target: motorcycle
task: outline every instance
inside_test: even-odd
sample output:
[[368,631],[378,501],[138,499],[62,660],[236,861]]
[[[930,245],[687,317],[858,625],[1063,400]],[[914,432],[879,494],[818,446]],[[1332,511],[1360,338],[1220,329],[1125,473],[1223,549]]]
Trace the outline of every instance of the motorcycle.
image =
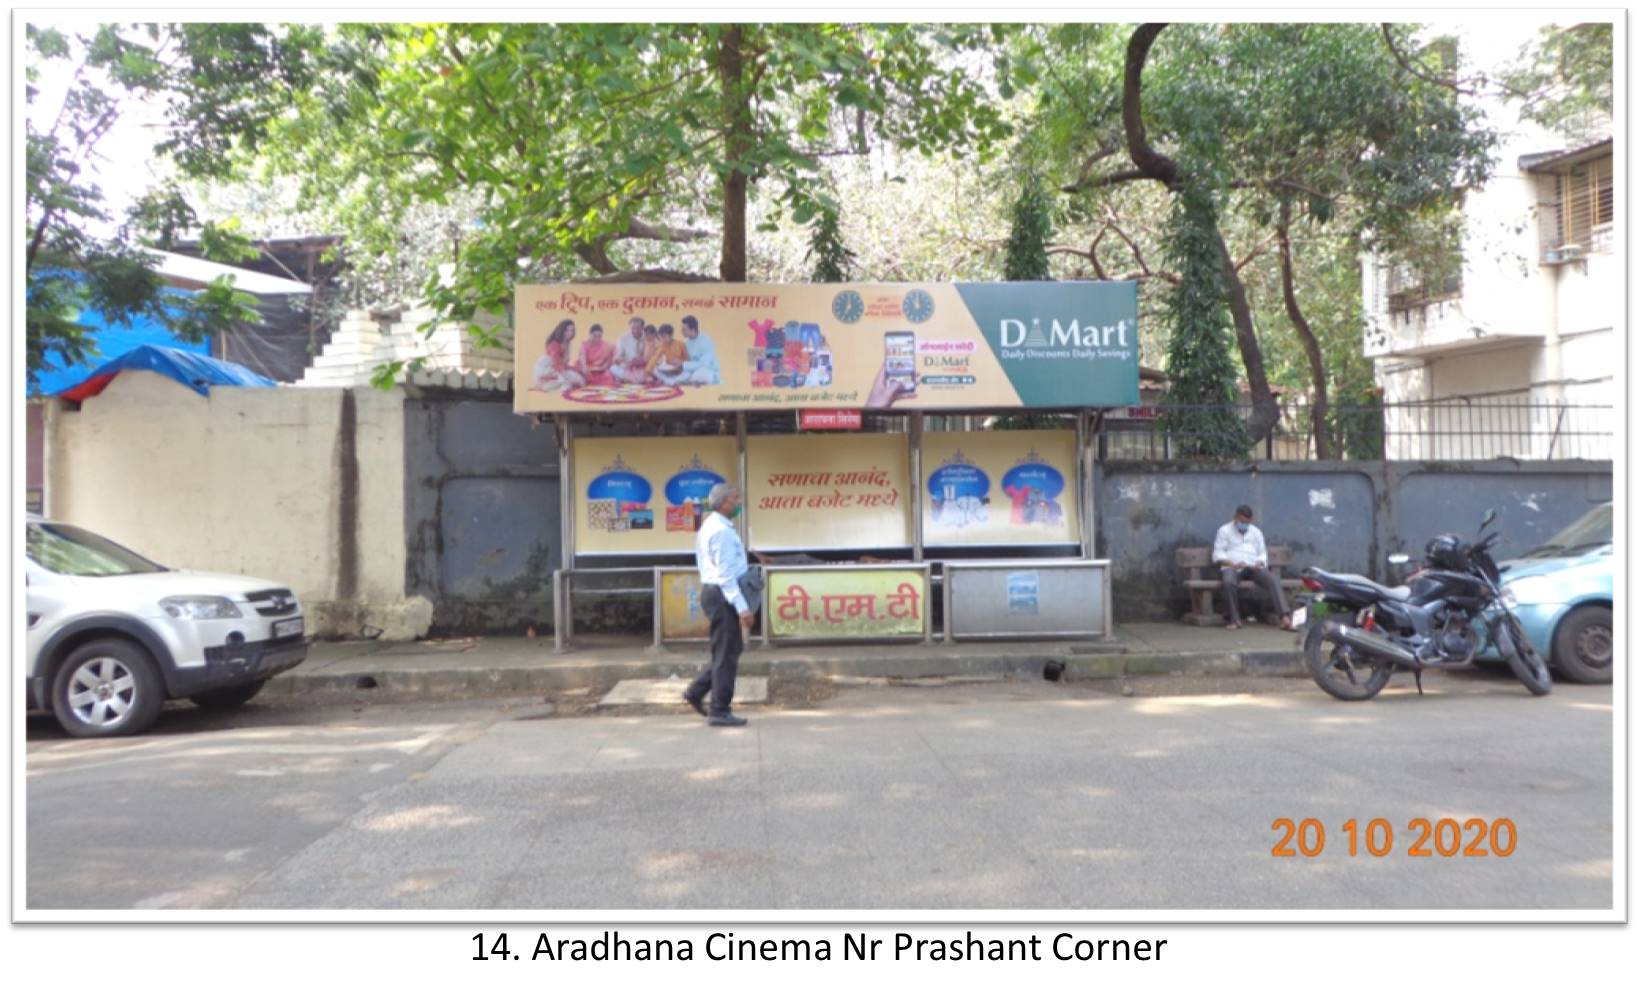
[[[1398,669],[1412,671],[1420,694],[1423,669],[1467,666],[1485,645],[1485,630],[1518,679],[1536,696],[1551,691],[1551,677],[1546,664],[1502,598],[1500,572],[1490,552],[1500,533],[1484,533],[1497,516],[1489,509],[1478,531],[1481,538],[1470,544],[1453,534],[1443,534],[1427,543],[1425,564],[1400,586],[1385,586],[1361,575],[1334,574],[1312,565],[1301,573],[1313,602],[1325,604],[1329,613],[1308,623],[1303,643],[1305,662],[1316,683],[1332,696],[1349,702],[1374,698]],[[1406,564],[1410,557],[1399,553],[1388,558],[1391,564]]]

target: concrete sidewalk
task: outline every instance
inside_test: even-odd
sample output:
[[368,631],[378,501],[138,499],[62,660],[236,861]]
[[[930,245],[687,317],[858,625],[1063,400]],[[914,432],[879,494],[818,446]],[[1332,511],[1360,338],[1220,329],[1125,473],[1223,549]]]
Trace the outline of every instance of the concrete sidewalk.
[[[1039,672],[1048,660],[1062,661],[1069,679],[1111,678],[1140,674],[1222,674],[1303,675],[1296,635],[1265,626],[1250,626],[1239,631],[1161,623],[1119,626],[1110,640],[1042,643],[991,642],[751,648],[741,658],[741,673],[769,677],[772,681],[837,677],[913,678]],[[541,692],[604,692],[622,679],[692,675],[705,660],[704,646],[655,649],[636,638],[583,637],[571,652],[556,654],[550,636],[538,638],[482,637],[402,643],[357,641],[314,643],[306,663],[269,681],[269,694],[312,694],[374,689],[393,695],[473,696]]]

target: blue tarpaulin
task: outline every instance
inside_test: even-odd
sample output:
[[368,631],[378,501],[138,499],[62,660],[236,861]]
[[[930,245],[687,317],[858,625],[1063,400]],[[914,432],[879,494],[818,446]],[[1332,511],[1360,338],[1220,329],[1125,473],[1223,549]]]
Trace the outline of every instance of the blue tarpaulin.
[[148,370],[163,374],[207,396],[211,385],[269,387],[276,386],[276,382],[241,365],[172,347],[145,345],[131,350],[98,367],[88,378],[73,386],[57,392],[58,396],[74,401],[82,401],[101,392],[116,375],[125,370]]

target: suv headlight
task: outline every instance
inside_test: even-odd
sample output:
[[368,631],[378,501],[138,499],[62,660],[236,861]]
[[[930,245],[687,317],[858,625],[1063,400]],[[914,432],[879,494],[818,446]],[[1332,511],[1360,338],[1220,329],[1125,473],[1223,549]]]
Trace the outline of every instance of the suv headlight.
[[1515,579],[1503,585],[1501,589],[1502,601],[1510,608],[1515,608],[1521,604],[1554,603],[1562,601],[1556,579],[1549,575],[1538,575]]
[[161,599],[160,605],[168,615],[174,618],[207,619],[218,619],[241,618],[241,613],[232,601],[222,596],[178,596]]

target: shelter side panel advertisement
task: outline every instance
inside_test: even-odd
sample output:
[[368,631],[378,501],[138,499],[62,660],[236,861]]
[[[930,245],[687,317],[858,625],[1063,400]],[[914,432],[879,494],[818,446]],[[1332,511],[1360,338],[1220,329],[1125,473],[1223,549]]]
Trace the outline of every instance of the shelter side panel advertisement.
[[748,477],[745,494],[753,550],[870,549],[911,546],[909,437],[901,434],[866,434],[853,436],[751,436],[747,441]]
[[577,553],[609,554],[693,552],[696,529],[705,512],[705,499],[713,484],[732,480],[737,474],[737,445],[733,437],[691,437],[607,438],[587,437],[574,440],[575,491],[575,536]]
[[700,603],[701,584],[698,571],[666,571],[661,574],[660,587],[661,637],[665,641],[703,640],[709,637],[710,620]]
[[727,410],[812,408],[919,409],[1119,406],[1138,403],[1137,285],[1130,282],[1018,282],[1014,283],[761,285],[685,284],[523,285],[516,288],[515,411],[581,413],[599,410]]
[[925,578],[920,571],[891,569],[806,571],[771,568],[768,573],[766,616],[773,638],[821,639],[878,639],[923,634],[927,595]]
[[1076,434],[1067,430],[1020,430],[978,433],[933,431],[923,435],[923,542],[929,546],[994,545],[1021,546],[1076,543],[1081,540],[1076,482]]

